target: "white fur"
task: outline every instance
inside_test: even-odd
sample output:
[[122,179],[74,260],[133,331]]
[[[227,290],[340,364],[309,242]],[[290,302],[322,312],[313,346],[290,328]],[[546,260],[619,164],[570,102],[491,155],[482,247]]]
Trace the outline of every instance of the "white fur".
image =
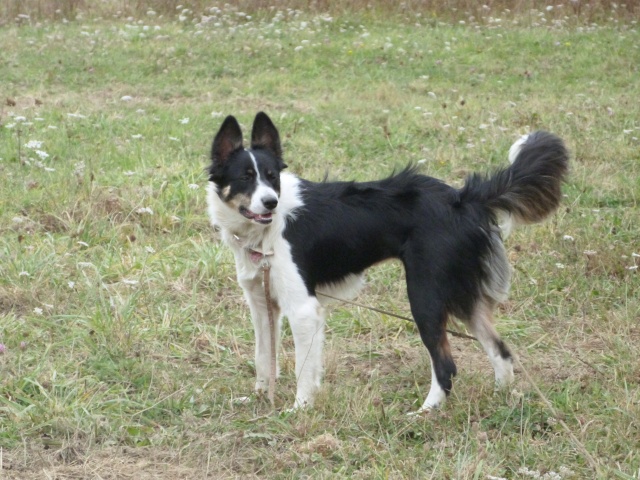
[[528,134],[524,134],[519,139],[514,142],[510,148],[508,155],[508,160],[512,165],[515,161],[522,148],[522,146],[527,140],[529,136]]
[[253,163],[256,174],[257,187],[251,198],[249,209],[252,212],[260,215],[269,213],[269,210],[263,205],[263,199],[271,197],[272,198],[278,198],[278,196],[274,190],[262,180],[255,157],[251,151],[245,150],[249,155]]
[[511,358],[505,359],[501,356],[498,348],[496,342],[499,336],[493,324],[493,316],[491,307],[481,303],[476,306],[472,321],[469,324],[470,329],[485,350],[494,369],[496,385],[499,387],[506,387],[514,381],[513,363]]
[[[498,212],[498,223],[502,233],[502,238],[506,239],[514,228],[516,226],[514,218],[508,212]],[[509,150],[508,157],[510,164],[514,163],[522,148],[522,146],[528,139],[529,135],[523,135],[512,144]]]
[[443,390],[438,381],[433,366],[433,361],[431,361],[431,383],[429,392],[422,406],[415,412],[409,413],[410,416],[419,415],[440,407],[446,402],[446,392]]

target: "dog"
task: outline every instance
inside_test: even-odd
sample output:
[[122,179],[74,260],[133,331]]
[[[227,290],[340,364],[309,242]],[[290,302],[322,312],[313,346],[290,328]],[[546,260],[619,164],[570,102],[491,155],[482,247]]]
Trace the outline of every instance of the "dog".
[[[286,172],[279,133],[267,114],[259,112],[253,122],[250,147],[244,148],[241,127],[233,115],[225,118],[213,140],[207,196],[209,218],[234,254],[238,281],[249,306],[256,339],[255,350],[256,392],[268,392],[271,353],[267,301],[272,303],[278,339],[283,316],[288,318],[295,345],[295,373],[297,381],[294,409],[311,406],[322,380],[325,319],[325,301],[319,297],[322,292],[340,298],[352,298],[363,284],[363,273],[368,267],[388,259],[399,259],[404,265],[411,312],[431,361],[431,386],[419,413],[442,406],[452,388],[452,379],[457,372],[445,329],[451,315],[462,321],[482,345],[494,367],[496,384],[504,387],[514,379],[512,354],[493,326],[494,307],[508,298],[511,271],[502,238],[514,225],[541,222],[560,205],[562,184],[568,172],[569,154],[562,140],[551,133],[539,131],[520,138],[509,150],[511,164],[489,175],[471,174],[462,188],[456,189],[437,179],[419,174],[413,165],[380,180],[363,182],[311,182]],[[270,262],[270,300],[265,299],[262,265],[264,261]]]

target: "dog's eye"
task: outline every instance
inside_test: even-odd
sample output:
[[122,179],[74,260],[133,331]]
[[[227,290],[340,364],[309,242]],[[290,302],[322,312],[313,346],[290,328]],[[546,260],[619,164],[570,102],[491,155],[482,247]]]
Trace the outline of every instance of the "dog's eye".
[[251,180],[251,176],[247,174],[240,177],[240,180],[244,182],[249,182]]
[[274,180],[278,177],[277,176],[273,171],[270,170],[266,172],[267,174],[267,178],[270,180]]

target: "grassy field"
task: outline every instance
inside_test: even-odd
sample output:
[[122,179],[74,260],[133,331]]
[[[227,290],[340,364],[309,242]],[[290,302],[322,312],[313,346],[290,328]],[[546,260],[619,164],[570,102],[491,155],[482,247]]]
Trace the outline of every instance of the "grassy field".
[[[0,36],[0,479],[62,478],[337,478],[530,479],[640,478],[640,311],[638,267],[640,263],[640,35],[636,21],[614,9],[594,21],[564,6],[515,12],[480,7],[474,16],[392,11],[325,13],[278,8],[248,13],[221,4],[202,15],[188,10],[166,18],[149,11],[136,17],[83,15],[74,20],[4,17]],[[204,171],[212,138],[225,114],[235,114],[247,129],[257,110],[265,110],[279,126],[290,171],[310,179],[333,178],[373,179],[414,161],[427,173],[459,186],[469,171],[485,171],[506,163],[507,150],[520,133],[543,128],[563,136],[572,152],[572,169],[561,210],[546,224],[518,229],[506,242],[515,271],[511,300],[500,308],[498,328],[553,408],[538,395],[520,367],[513,391],[494,394],[492,369],[478,345],[464,339],[451,340],[459,372],[447,407],[422,418],[405,416],[425,399],[430,377],[428,356],[412,324],[351,306],[336,306],[328,319],[325,383],[314,410],[274,416],[266,399],[240,400],[254,388],[253,334],[229,252],[221,246],[206,217]],[[408,310],[400,265],[389,263],[374,268],[358,301],[405,314]],[[285,330],[276,404],[284,409],[293,401],[294,387],[292,338]]]

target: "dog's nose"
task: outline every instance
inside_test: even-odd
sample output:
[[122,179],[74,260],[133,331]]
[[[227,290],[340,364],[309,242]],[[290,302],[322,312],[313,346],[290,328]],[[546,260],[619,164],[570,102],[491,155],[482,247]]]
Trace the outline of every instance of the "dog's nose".
[[278,199],[275,197],[267,197],[262,199],[262,202],[265,208],[269,210],[273,210],[277,207],[278,203]]

